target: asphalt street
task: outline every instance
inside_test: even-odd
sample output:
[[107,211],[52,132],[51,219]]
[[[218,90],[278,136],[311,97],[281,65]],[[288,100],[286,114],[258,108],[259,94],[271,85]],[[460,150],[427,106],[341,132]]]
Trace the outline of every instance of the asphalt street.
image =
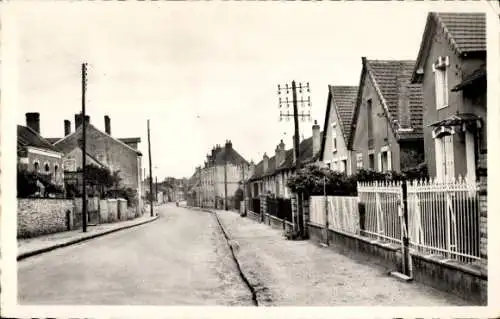
[[29,304],[62,305],[67,304],[94,305],[215,305],[228,306],[235,305],[252,306],[252,295],[241,278],[226,242],[214,216],[210,213],[190,210],[172,205],[159,209],[160,218],[154,222],[94,239],[80,244],[60,249],[18,262],[18,296],[20,304]]

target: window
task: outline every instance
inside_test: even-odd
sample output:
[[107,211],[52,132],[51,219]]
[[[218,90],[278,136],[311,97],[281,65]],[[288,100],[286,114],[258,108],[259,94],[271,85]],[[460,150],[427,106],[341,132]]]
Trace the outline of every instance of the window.
[[375,168],[375,158],[373,153],[371,154],[369,154],[369,169],[374,170]]
[[449,65],[449,61],[448,57],[443,57],[439,56],[437,61],[433,65],[433,69],[435,81],[435,91],[436,105],[436,109],[440,109],[448,106],[448,98],[449,94],[448,89],[448,85],[447,68]]
[[341,172],[346,173],[347,173],[347,160],[345,159],[341,161],[342,165],[341,166]]
[[54,179],[57,181],[58,165],[55,165],[54,168]]
[[363,167],[363,155],[362,153],[358,153],[357,155],[356,153],[356,165],[357,169],[362,169]]
[[35,172],[39,172],[39,163],[40,162],[36,161],[34,163],[34,170]]
[[331,169],[331,163],[329,162],[326,163],[328,169]]
[[335,121],[332,125],[332,151],[335,152],[337,151],[337,134],[336,127],[336,123]]

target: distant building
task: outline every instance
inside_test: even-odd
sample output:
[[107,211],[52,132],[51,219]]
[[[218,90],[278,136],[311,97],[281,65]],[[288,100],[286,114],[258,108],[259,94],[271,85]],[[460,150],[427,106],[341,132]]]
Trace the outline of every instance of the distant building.
[[47,176],[54,185],[64,186],[63,153],[51,144],[40,135],[40,117],[39,113],[26,113],[26,126],[17,125],[17,143],[18,169],[25,170]]
[[199,182],[198,195],[203,206],[210,207],[216,207],[223,208],[227,188],[227,194],[228,202],[234,195],[237,189],[242,187],[242,181],[247,179],[251,174],[250,165],[233,147],[232,142],[228,140],[223,147],[216,145],[207,156],[206,161],[203,167],[198,168],[198,174]]

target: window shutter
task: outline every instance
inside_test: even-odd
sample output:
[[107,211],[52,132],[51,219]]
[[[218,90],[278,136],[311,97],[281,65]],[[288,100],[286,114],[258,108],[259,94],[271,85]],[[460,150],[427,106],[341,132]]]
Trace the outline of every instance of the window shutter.
[[380,151],[377,155],[378,169],[378,171],[382,172],[382,154]]
[[435,147],[435,159],[436,173],[436,177],[438,181],[442,181],[443,179],[443,156],[442,152],[443,150],[442,143],[442,139],[440,138],[436,138],[434,139]]
[[391,151],[387,151],[387,168],[388,170],[392,170],[392,160]]

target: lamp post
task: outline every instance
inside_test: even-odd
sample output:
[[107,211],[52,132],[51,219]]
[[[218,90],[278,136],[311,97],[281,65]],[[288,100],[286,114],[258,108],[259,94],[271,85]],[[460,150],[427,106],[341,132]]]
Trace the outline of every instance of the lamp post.
[[[300,155],[299,124],[299,116],[302,121],[306,120],[311,121],[311,115],[310,110],[311,106],[310,91],[309,81],[305,84],[301,83],[297,86],[295,81],[292,81],[291,86],[287,83],[284,88],[278,84],[279,105],[280,111],[280,121],[285,119],[289,120],[292,116],[294,120],[294,142],[295,164],[296,173],[301,169]],[[305,236],[305,227],[303,217],[302,194],[298,193],[297,196],[297,216],[293,216],[294,220],[293,224],[294,230],[298,230],[301,235]],[[299,100],[297,97],[297,88],[301,96]],[[298,106],[299,102],[301,105],[301,113],[299,113]],[[290,104],[292,104],[292,110],[290,110]],[[282,100],[282,95],[284,96]]]

